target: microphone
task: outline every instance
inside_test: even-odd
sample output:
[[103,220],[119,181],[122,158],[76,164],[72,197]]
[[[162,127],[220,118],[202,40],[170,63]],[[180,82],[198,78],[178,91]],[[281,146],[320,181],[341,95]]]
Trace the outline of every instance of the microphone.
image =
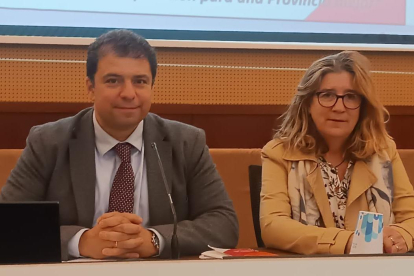
[[179,242],[178,243],[177,228],[178,225],[176,211],[173,202],[172,198],[171,193],[168,186],[164,170],[158,150],[155,142],[151,142],[151,147],[154,149],[157,156],[158,162],[162,177],[165,188],[170,201],[170,207],[172,212],[174,223],[173,232],[171,240],[171,245],[172,259],[179,259],[180,257]]

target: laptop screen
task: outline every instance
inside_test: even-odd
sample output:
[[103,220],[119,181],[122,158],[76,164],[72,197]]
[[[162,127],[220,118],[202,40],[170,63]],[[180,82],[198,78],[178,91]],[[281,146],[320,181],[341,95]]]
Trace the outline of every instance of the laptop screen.
[[0,203],[0,264],[33,263],[42,263],[61,262],[60,241],[59,202],[11,202],[9,203]]

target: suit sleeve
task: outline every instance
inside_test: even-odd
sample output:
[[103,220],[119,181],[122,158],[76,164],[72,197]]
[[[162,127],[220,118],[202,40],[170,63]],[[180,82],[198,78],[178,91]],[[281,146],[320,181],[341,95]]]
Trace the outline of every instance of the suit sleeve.
[[402,235],[407,245],[408,251],[413,251],[414,223],[414,190],[411,184],[400,157],[396,149],[394,141],[393,143],[392,141],[390,159],[391,157],[394,186],[394,194],[392,207],[395,218],[395,225],[390,225]]
[[[208,245],[224,248],[233,248],[237,245],[238,239],[238,223],[232,202],[227,193],[210,155],[206,144],[204,132],[199,129],[197,134],[194,138],[194,144],[191,150],[189,148],[187,163],[188,170],[187,177],[187,183],[189,211],[189,219],[178,222],[178,237],[181,255],[197,255],[204,251],[208,250]],[[170,242],[173,230],[173,224],[168,225],[162,225],[151,227],[158,231],[165,239],[167,243],[160,257],[167,258],[171,256],[171,251]]]
[[301,254],[344,254],[345,248],[348,241],[353,232],[337,228],[323,228],[304,224],[292,219],[291,208],[288,192],[288,162],[282,158],[283,152],[283,146],[281,145],[276,147],[275,141],[270,141],[264,148],[262,152],[262,184],[260,214],[261,234],[266,247],[274,248]]
[[49,148],[42,137],[41,129],[37,127],[32,128],[26,141],[26,146],[21,155],[15,167],[12,171],[4,187],[1,191],[0,197],[0,201],[40,201],[45,199],[49,178],[54,167],[53,161],[54,159],[53,149]]
[[[13,201],[42,201],[46,200],[46,195],[51,175],[55,166],[56,155],[56,151],[51,143],[42,136],[42,127],[33,127],[29,134],[26,142],[26,146],[21,155],[15,167],[12,171],[7,181],[0,194],[0,202]],[[60,226],[61,244],[61,257],[63,261],[69,258],[67,245],[69,240],[80,230],[84,228],[80,226]]]

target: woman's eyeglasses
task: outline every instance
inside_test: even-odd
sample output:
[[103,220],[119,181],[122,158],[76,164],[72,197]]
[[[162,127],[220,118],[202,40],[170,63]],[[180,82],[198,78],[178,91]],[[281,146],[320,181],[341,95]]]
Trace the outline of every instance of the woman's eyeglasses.
[[346,109],[356,109],[360,107],[362,103],[363,98],[361,95],[353,93],[349,93],[340,96],[333,92],[330,92],[324,91],[322,92],[317,92],[316,95],[318,99],[319,104],[323,107],[330,108],[336,105],[337,101],[341,98]]

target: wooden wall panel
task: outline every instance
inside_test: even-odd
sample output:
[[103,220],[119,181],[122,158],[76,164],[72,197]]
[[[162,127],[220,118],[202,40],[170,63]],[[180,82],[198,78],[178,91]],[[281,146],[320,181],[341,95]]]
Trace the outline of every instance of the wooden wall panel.
[[390,134],[395,140],[398,148],[403,149],[414,149],[414,115],[395,115],[390,117],[390,121],[387,125],[387,129]]
[[198,115],[194,116],[193,126],[194,125],[205,130],[207,139],[207,145],[212,148],[258,148],[262,147],[271,139],[273,132],[272,130],[277,126],[276,119],[277,115],[234,114],[225,114],[221,115],[216,114],[212,115]]
[[[272,130],[277,124],[276,119],[290,102],[299,80],[313,60],[335,52],[327,51],[232,49],[206,49],[158,48],[159,69],[155,89],[153,112],[168,118],[177,120],[203,128],[207,134],[207,142],[210,147],[262,147],[271,137]],[[90,106],[85,89],[86,46],[40,45],[24,45],[0,44],[0,144],[0,148],[20,148],[24,146],[27,133],[32,126],[72,115],[86,106]],[[414,52],[364,52],[372,64],[373,76],[381,101],[390,108],[392,116],[388,128],[400,148],[414,148],[413,132],[410,127],[414,122]]]
[[73,115],[70,113],[43,113],[39,112],[29,113],[17,113],[0,113],[0,127],[1,131],[0,136],[0,148],[8,148],[15,149],[24,148],[26,142],[26,138],[28,134],[31,127],[64,118]]
[[[193,105],[175,105],[153,104],[151,111],[165,118],[179,121],[196,126],[205,130],[208,146],[212,148],[261,148],[272,138],[273,130],[281,123],[277,119],[287,106],[223,106],[211,105],[207,106]],[[0,103],[0,148],[23,148],[29,131],[32,126],[41,124],[74,115],[88,104],[45,104],[41,105],[32,103]],[[398,148],[414,148],[414,128],[410,127],[414,124],[414,107],[392,107],[388,109],[392,115],[387,127],[390,133],[395,139]]]
[[[159,71],[155,88],[154,103],[202,105],[214,104],[223,105],[285,105],[289,103],[298,83],[304,72],[313,61],[323,56],[333,53],[332,51],[267,50],[215,49],[186,49],[158,48]],[[88,99],[85,90],[85,74],[86,46],[8,45],[0,43],[0,102],[42,102],[87,103]],[[373,75],[381,101],[388,106],[414,106],[414,53],[395,52],[391,53],[381,52],[365,52],[372,63]]]

